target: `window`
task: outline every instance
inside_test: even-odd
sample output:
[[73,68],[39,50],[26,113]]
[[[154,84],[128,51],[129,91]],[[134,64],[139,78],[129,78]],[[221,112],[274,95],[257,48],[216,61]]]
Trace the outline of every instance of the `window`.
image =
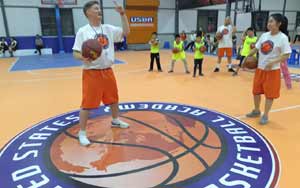
[[[55,9],[53,8],[40,8],[39,11],[41,24],[42,30],[42,35],[45,36],[58,36],[56,22]],[[74,35],[74,25],[73,18],[72,9],[60,9],[60,13],[61,21],[62,32],[63,36],[70,35]]]
[[257,31],[267,31],[267,25],[268,21],[269,13],[268,11],[261,11],[259,12],[252,12],[252,27]]
[[64,36],[69,35],[74,35],[74,27],[73,18],[72,9],[60,9],[61,22],[62,28],[62,33]]
[[297,12],[296,20],[296,24],[295,27],[300,26],[300,12]]
[[214,32],[218,31],[217,30],[218,12],[217,10],[198,10],[197,28],[199,28],[196,30],[201,30],[207,33]]
[[57,36],[56,18],[55,17],[55,9],[51,8],[40,8],[39,11],[41,24],[42,30],[42,35],[45,36]]

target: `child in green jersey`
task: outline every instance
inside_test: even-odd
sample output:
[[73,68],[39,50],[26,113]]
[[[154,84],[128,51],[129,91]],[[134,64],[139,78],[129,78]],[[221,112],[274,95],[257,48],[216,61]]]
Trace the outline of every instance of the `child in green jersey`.
[[162,70],[160,62],[160,57],[159,53],[160,47],[160,43],[157,37],[157,33],[155,32],[153,32],[152,35],[151,40],[149,41],[151,53],[150,56],[151,60],[150,65],[149,72],[152,72],[153,70],[154,62],[154,58],[156,61],[157,68],[159,72],[162,72]]

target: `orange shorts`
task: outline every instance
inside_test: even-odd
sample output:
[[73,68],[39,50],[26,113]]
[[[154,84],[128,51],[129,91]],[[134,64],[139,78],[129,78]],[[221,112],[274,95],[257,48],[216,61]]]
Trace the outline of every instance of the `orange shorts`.
[[119,99],[118,94],[118,90],[116,80],[113,72],[111,68],[107,69],[101,70],[92,69],[94,70],[83,70],[82,83],[82,101],[81,108],[84,109],[94,109],[99,107],[102,101],[105,105],[107,105],[114,104],[118,102]]
[[270,99],[274,99],[279,98],[280,94],[281,82],[281,71],[279,70],[281,69],[268,71],[260,69],[257,69],[255,73],[255,75],[253,85],[253,95],[256,95],[265,94],[266,98]]
[[218,57],[223,57],[225,54],[226,51],[226,56],[228,57],[232,57],[233,51],[232,53],[232,48],[218,48]]

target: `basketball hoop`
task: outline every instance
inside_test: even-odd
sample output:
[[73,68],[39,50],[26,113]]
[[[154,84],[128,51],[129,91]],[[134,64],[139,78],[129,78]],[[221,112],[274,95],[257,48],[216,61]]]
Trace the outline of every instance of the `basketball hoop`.
[[77,0],[41,0],[41,4],[48,5],[56,5],[60,7],[64,7],[66,5],[77,5]]
[[62,8],[64,4],[64,0],[57,0],[57,4],[59,8]]

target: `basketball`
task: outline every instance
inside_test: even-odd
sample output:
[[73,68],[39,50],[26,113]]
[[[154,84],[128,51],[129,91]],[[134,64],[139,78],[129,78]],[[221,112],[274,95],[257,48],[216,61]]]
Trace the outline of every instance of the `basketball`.
[[97,58],[101,56],[102,50],[102,46],[97,39],[90,39],[86,41],[82,44],[82,56],[86,58],[93,59],[91,60],[96,60]]
[[179,49],[177,48],[173,48],[172,51],[172,53],[176,54],[179,53]]
[[[179,166],[179,170],[172,180],[172,183],[180,182],[201,174],[207,172],[211,166],[215,164],[221,155],[221,149],[222,143],[219,136],[210,128],[201,122],[179,114],[171,114],[152,111],[130,111],[122,114],[121,118],[132,125],[129,130],[111,129],[110,124],[111,118],[107,115],[95,118],[90,121],[87,127],[88,136],[92,143],[89,147],[81,147],[76,139],[77,133],[80,128],[78,124],[71,127],[57,137],[52,144],[50,151],[51,160],[55,167],[61,172],[65,174],[71,174],[70,177],[77,177],[73,180],[86,184],[103,187],[155,187],[168,178],[173,169],[175,160]],[[209,167],[205,167],[194,155],[201,157]],[[192,137],[203,143],[195,147],[196,142],[193,141]],[[186,152],[188,148],[193,148],[194,153]],[[185,125],[186,131],[181,128],[180,125]],[[74,151],[79,154],[74,156]],[[89,178],[89,176],[95,176],[95,178]],[[175,157],[181,155],[180,159]],[[136,181],[137,178],[142,181]],[[167,160],[168,162],[162,163]]]
[[223,38],[223,34],[221,32],[217,32],[215,37],[216,37],[217,40],[221,40]]
[[250,49],[254,49],[255,47],[255,43],[253,43],[250,45]]
[[205,53],[207,49],[206,46],[201,46],[203,47],[200,47],[199,51],[200,49],[200,52]]
[[256,69],[258,65],[258,61],[256,57],[252,56],[248,57],[247,57],[244,62],[243,64],[243,68],[252,69]]

